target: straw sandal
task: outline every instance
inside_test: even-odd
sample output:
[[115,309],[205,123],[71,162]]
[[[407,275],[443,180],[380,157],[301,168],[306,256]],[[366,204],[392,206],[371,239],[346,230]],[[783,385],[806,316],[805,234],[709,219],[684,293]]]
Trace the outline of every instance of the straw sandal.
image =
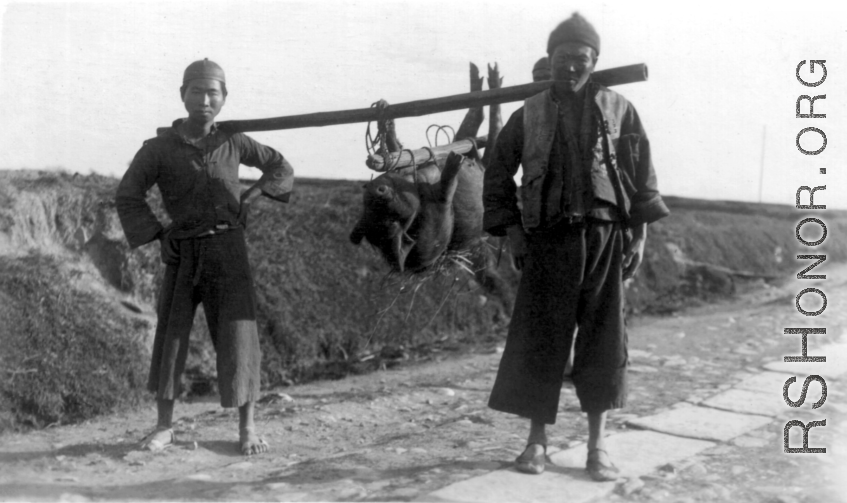
[[[546,445],[542,444],[528,444],[523,453],[515,459],[515,465],[516,470],[523,473],[532,474],[542,474],[545,468],[546,458]],[[543,452],[534,456],[529,454],[529,448],[533,445],[541,445],[543,448]]]
[[606,481],[613,481],[620,478],[620,471],[610,460],[608,465],[601,463],[599,455],[600,452],[606,453],[608,458],[608,453],[604,449],[596,448],[589,450],[586,466],[586,470],[591,478],[595,481],[601,482]]

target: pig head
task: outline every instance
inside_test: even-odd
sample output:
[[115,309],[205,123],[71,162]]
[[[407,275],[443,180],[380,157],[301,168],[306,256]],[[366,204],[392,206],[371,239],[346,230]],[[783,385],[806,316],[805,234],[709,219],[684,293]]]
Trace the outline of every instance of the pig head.
[[480,238],[483,208],[481,202],[483,171],[475,149],[467,156],[451,153],[444,162],[443,169],[433,162],[417,169],[407,168],[382,174],[364,186],[364,210],[350,237],[351,242],[358,244],[364,239],[378,250],[396,272],[419,272],[432,265],[445,251],[467,247]]

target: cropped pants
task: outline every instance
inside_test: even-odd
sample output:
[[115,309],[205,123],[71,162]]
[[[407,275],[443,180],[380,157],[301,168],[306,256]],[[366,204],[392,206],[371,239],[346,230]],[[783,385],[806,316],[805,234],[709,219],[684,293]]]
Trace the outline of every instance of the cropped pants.
[[189,344],[189,336],[198,304],[202,302],[215,351],[221,406],[226,407],[238,407],[259,398],[261,355],[257,330],[255,293],[248,260],[243,228],[235,228],[220,234],[177,240],[172,244],[178,250],[179,262],[167,265],[158,303],[158,321],[147,389],[157,394],[157,398],[172,400],[179,396],[181,391],[181,377],[184,372]]
[[513,315],[505,347],[489,402],[491,408],[551,424],[555,423],[564,368],[569,356],[575,326],[578,330],[574,351],[573,381],[583,412],[599,412],[624,406],[626,398],[627,337],[624,319],[624,294],[622,280],[623,231],[617,223],[588,220],[581,224],[560,224],[547,231],[532,233],[528,238],[528,252],[519,286]]

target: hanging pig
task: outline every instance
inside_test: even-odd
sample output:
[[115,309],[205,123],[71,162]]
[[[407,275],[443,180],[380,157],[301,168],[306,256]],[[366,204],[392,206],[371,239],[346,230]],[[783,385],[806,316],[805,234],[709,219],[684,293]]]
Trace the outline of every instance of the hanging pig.
[[[356,245],[365,239],[380,252],[394,271],[418,273],[435,263],[446,251],[470,251],[476,278],[486,291],[493,294],[503,302],[507,312],[511,311],[511,289],[497,272],[488,248],[482,244],[482,224],[483,210],[482,197],[484,166],[476,148],[464,155],[453,152],[440,165],[432,161],[417,168],[408,167],[384,173],[365,185],[363,199],[364,207],[362,215],[349,237]],[[456,136],[456,140],[475,136],[483,118],[482,108],[469,110]],[[487,151],[491,149],[502,125],[499,105],[492,105]],[[386,142],[390,151],[396,151],[402,148],[394,133],[393,124],[388,124]],[[489,88],[500,87],[501,80],[496,66],[489,68]],[[471,90],[481,90],[482,83],[475,66],[471,64]]]
[[364,186],[364,212],[350,235],[351,242],[358,244],[364,239],[379,250],[391,267],[398,272],[419,272],[431,265],[446,251],[468,249],[481,238],[482,203],[481,198],[483,171],[476,152],[469,156],[451,153],[444,163],[443,172],[434,162],[415,169],[411,168],[384,173]]

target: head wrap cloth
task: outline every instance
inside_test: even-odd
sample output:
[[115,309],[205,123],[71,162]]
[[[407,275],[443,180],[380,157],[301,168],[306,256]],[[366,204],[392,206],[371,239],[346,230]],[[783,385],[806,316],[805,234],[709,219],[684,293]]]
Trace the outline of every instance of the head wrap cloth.
[[556,47],[564,43],[572,42],[586,45],[594,49],[598,56],[600,52],[600,39],[599,35],[592,25],[583,17],[578,13],[574,12],[570,18],[560,23],[551,33],[548,40],[547,49],[548,55],[552,55]]
[[541,70],[545,70],[549,72],[550,68],[548,57],[542,57],[533,65],[532,71],[535,72]]

